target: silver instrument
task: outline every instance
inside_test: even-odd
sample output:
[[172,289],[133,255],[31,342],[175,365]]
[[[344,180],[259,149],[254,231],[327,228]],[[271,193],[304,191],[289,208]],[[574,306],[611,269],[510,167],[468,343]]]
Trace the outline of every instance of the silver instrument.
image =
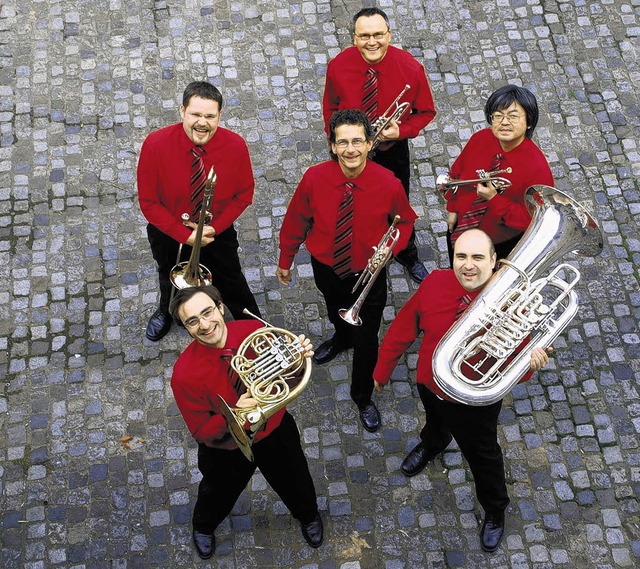
[[457,192],[458,187],[473,184],[491,182],[499,194],[505,189],[511,186],[511,181],[506,178],[500,176],[500,174],[510,174],[512,170],[511,166],[504,169],[489,171],[488,172],[482,169],[476,171],[479,178],[467,180],[459,180],[453,179],[447,174],[440,174],[436,180],[436,188],[444,197],[451,189],[453,194]]
[[274,414],[299,396],[306,387],[310,377],[312,366],[311,357],[304,357],[304,349],[297,336],[286,330],[274,327],[245,309],[245,313],[264,323],[266,327],[254,331],[242,342],[230,364],[246,387],[251,397],[257,401],[257,407],[249,408],[232,407],[219,395],[220,409],[227,423],[229,432],[240,449],[249,461],[254,459],[251,447],[253,436]]
[[386,266],[393,256],[393,249],[399,238],[400,232],[396,225],[401,220],[401,215],[396,215],[387,231],[382,237],[377,246],[373,247],[374,253],[368,261],[366,266],[352,290],[353,294],[363,284],[365,285],[354,304],[348,309],[339,309],[339,316],[346,322],[357,327],[363,324],[359,316],[359,312],[370,290],[382,269]]
[[384,114],[377,118],[372,125],[372,127],[374,132],[372,150],[374,150],[381,142],[380,137],[382,133],[388,126],[392,122],[397,122],[403,116],[410,106],[410,102],[399,103],[399,101],[406,91],[407,91],[412,87],[408,84],[406,84],[400,93],[387,109]]
[[[526,191],[525,202],[532,216],[532,222],[512,252],[458,321],[450,329],[437,346],[432,361],[435,382],[447,396],[458,402],[474,406],[489,405],[503,398],[529,370],[531,351],[536,347],[547,348],[576,315],[578,307],[577,296],[574,288],[580,277],[579,271],[571,265],[560,264],[546,276],[541,276],[556,260],[561,259],[569,252],[595,257],[603,249],[603,236],[595,218],[575,200],[557,189],[546,186],[533,186]],[[528,338],[530,342],[518,351],[523,341]]]

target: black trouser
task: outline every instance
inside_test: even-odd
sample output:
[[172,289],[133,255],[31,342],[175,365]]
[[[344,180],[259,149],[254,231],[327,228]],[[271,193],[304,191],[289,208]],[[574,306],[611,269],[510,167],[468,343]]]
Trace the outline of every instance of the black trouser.
[[[383,151],[376,151],[373,155],[372,160],[378,164],[392,171],[396,177],[400,180],[408,199],[409,198],[411,165],[408,139],[402,139],[395,143],[390,148]],[[405,249],[395,256],[395,259],[404,266],[411,267],[414,263],[418,261],[418,254],[415,242],[416,237],[415,230],[412,230],[408,245]]]
[[233,450],[214,449],[200,443],[198,450],[198,467],[203,476],[198,489],[198,495],[193,514],[193,528],[201,533],[212,534],[220,523],[228,516],[238,498],[246,487],[257,467],[290,511],[294,518],[305,524],[312,522],[317,514],[316,492],[300,442],[300,438],[297,426],[292,416],[285,411],[281,424],[268,436],[252,446],[255,462],[249,461],[239,449]]
[[355,274],[343,279],[338,278],[332,268],[311,257],[315,282],[326,302],[328,316],[336,331],[334,341],[339,347],[354,348],[351,386],[350,395],[354,402],[361,408],[370,402],[374,386],[372,374],[377,362],[378,352],[378,333],[387,297],[386,268],[382,269],[363,303],[359,313],[362,322],[362,326],[354,326],[347,323],[340,317],[338,311],[342,308],[350,309],[362,290],[361,286],[354,294],[351,291],[358,278]]
[[502,400],[487,406],[473,406],[458,404],[440,399],[422,384],[418,384],[418,391],[426,413],[426,424],[419,435],[428,452],[438,453],[447,446],[450,434],[454,437],[473,474],[478,501],[486,512],[503,511],[509,504],[502,451],[497,439],[497,426]]
[[[261,316],[257,304],[243,274],[238,256],[238,243],[236,229],[232,226],[216,236],[213,242],[201,248],[200,253],[200,263],[209,269],[212,274],[212,284],[219,290],[224,302],[229,308],[235,319],[250,318],[242,313],[243,309],[247,308],[256,315]],[[147,233],[152,253],[158,268],[160,291],[160,309],[168,313],[172,285],[169,278],[170,271],[176,263],[179,243],[152,225],[147,224]],[[181,256],[181,261],[188,260],[191,254],[192,247],[183,244]]]
[[[522,233],[506,241],[494,245],[496,252],[497,260],[504,259],[508,256],[522,237],[523,233]],[[452,231],[447,230],[446,238],[449,257],[451,267],[453,267],[453,246],[451,242]]]

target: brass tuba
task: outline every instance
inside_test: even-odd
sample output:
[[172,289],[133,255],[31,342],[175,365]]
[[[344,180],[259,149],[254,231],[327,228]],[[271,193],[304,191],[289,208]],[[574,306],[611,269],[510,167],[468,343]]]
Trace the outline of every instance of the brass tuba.
[[[574,288],[580,277],[579,271],[569,264],[561,264],[546,276],[541,276],[556,261],[569,252],[590,256],[599,254],[603,246],[603,236],[595,218],[575,200],[557,189],[546,186],[534,186],[527,190],[525,201],[532,218],[530,225],[514,249],[462,316],[441,339],[434,353],[432,362],[435,382],[447,396],[458,402],[474,406],[489,405],[503,398],[530,369],[530,353],[536,347],[547,348],[574,317],[578,308],[577,295]],[[517,351],[527,337],[530,343]]]
[[401,215],[396,215],[387,231],[382,237],[377,246],[373,247],[374,253],[368,261],[359,278],[352,290],[353,294],[364,283],[364,287],[354,304],[348,309],[343,308],[338,311],[340,317],[346,322],[357,327],[363,324],[359,316],[359,312],[370,290],[382,269],[386,266],[393,256],[393,249],[399,238],[400,232],[396,225],[401,220]]
[[291,332],[280,328],[273,327],[245,309],[244,312],[263,322],[267,326],[251,333],[241,344],[236,355],[231,359],[231,366],[246,387],[252,398],[258,402],[258,406],[251,408],[230,407],[225,400],[219,396],[221,412],[227,423],[229,432],[240,449],[249,461],[254,459],[251,447],[253,436],[267,421],[273,415],[299,396],[306,387],[310,377],[312,366],[312,358],[303,356],[304,350],[297,336]]
[[[170,273],[170,279],[174,287],[179,290],[185,288],[202,285],[210,285],[212,282],[212,275],[209,269],[199,263],[203,229],[206,221],[212,217],[209,211],[217,178],[212,165],[207,177],[204,190],[198,225],[196,230],[196,234],[190,257],[188,261],[180,262],[180,257],[182,249],[182,242],[179,247],[176,264],[172,269]],[[182,219],[188,221],[188,214],[183,214]]]
[[373,122],[372,126],[374,134],[373,139],[372,152],[381,142],[380,137],[385,128],[392,122],[396,122],[403,116],[410,106],[409,102],[399,103],[399,101],[406,91],[407,91],[412,87],[408,84],[406,84],[400,93],[387,109],[384,114],[379,117]]

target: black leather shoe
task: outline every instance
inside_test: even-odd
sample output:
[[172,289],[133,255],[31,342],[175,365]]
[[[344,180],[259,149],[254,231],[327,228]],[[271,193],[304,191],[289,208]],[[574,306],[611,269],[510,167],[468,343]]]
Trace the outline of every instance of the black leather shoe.
[[368,432],[376,432],[380,428],[381,424],[381,419],[380,414],[378,410],[373,402],[369,402],[365,407],[359,409],[359,416],[363,426]]
[[323,523],[319,513],[317,513],[313,521],[307,524],[301,524],[301,531],[304,538],[309,545],[314,548],[318,548],[323,542]]
[[172,320],[170,315],[159,308],[154,312],[149,321],[146,330],[146,337],[152,341],[158,341],[164,337],[169,331],[172,324]]
[[334,336],[332,338],[322,343],[314,352],[313,361],[318,364],[323,364],[328,362],[334,359],[338,354],[346,349],[338,345],[334,342]]
[[426,268],[422,262],[417,260],[410,266],[406,267],[408,272],[411,279],[418,284],[422,283],[423,279],[429,274]]
[[443,448],[436,452],[428,452],[425,448],[424,443],[422,442],[415,446],[405,458],[401,465],[401,470],[405,476],[410,477],[414,476],[422,472],[429,462],[447,447],[451,440],[451,436],[449,440]]
[[486,512],[484,521],[481,530],[481,546],[484,551],[488,552],[492,552],[497,549],[504,534],[505,518],[504,511],[498,511],[494,512]]
[[208,559],[212,557],[215,547],[215,538],[214,534],[207,534],[199,532],[194,529],[193,532],[193,540],[197,554],[202,559]]

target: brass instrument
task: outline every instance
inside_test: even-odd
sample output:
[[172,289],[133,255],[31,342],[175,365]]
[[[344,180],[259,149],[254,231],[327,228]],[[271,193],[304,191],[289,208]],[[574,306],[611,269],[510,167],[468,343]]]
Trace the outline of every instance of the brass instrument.
[[[172,269],[170,273],[170,279],[175,289],[180,289],[202,285],[210,285],[212,282],[212,275],[209,269],[203,265],[199,263],[203,229],[205,224],[211,217],[209,211],[217,178],[212,165],[206,181],[196,234],[190,257],[188,261],[180,262],[180,258],[182,247],[180,243],[176,264]],[[182,216],[183,221],[190,217],[185,212]]]
[[411,104],[407,101],[399,105],[399,101],[406,91],[407,91],[412,87],[407,83],[396,99],[393,101],[384,114],[377,118],[372,125],[373,130],[374,132],[372,150],[374,150],[381,142],[380,137],[382,133],[388,126],[392,122],[397,122],[405,113]]
[[436,187],[443,197],[450,189],[455,194],[459,186],[481,183],[491,182],[499,194],[511,185],[511,181],[505,178],[500,176],[500,174],[510,174],[512,170],[511,166],[504,169],[489,171],[488,172],[482,169],[476,171],[479,178],[467,180],[459,180],[451,179],[448,174],[440,174],[436,180]]
[[[525,201],[533,220],[514,249],[466,311],[441,340],[434,353],[432,362],[435,382],[447,396],[458,402],[474,406],[489,405],[503,398],[529,370],[531,352],[535,347],[547,348],[574,317],[578,308],[577,295],[574,288],[580,277],[579,271],[571,265],[561,264],[546,276],[542,276],[550,265],[570,252],[591,256],[599,254],[603,246],[603,236],[595,218],[575,200],[557,189],[546,186],[534,186],[527,190]],[[530,343],[518,350],[528,337]],[[558,274],[564,272],[565,281]]]
[[338,311],[341,318],[346,322],[357,327],[363,324],[359,316],[359,312],[365,299],[379,274],[393,257],[393,248],[399,239],[400,233],[396,226],[401,219],[401,215],[396,215],[387,231],[382,237],[377,246],[373,246],[374,252],[372,256],[368,261],[359,278],[352,290],[353,294],[363,284],[365,285],[359,296],[353,305],[348,309],[343,308]]
[[245,309],[244,313],[248,314],[264,323],[266,327],[254,331],[241,344],[236,355],[231,359],[231,366],[246,387],[251,397],[257,401],[258,405],[252,408],[230,407],[220,395],[220,410],[228,425],[228,429],[234,440],[247,459],[253,461],[251,446],[253,437],[269,418],[299,396],[306,387],[310,377],[312,366],[311,357],[304,357],[304,348],[296,335],[286,330],[274,327]]

